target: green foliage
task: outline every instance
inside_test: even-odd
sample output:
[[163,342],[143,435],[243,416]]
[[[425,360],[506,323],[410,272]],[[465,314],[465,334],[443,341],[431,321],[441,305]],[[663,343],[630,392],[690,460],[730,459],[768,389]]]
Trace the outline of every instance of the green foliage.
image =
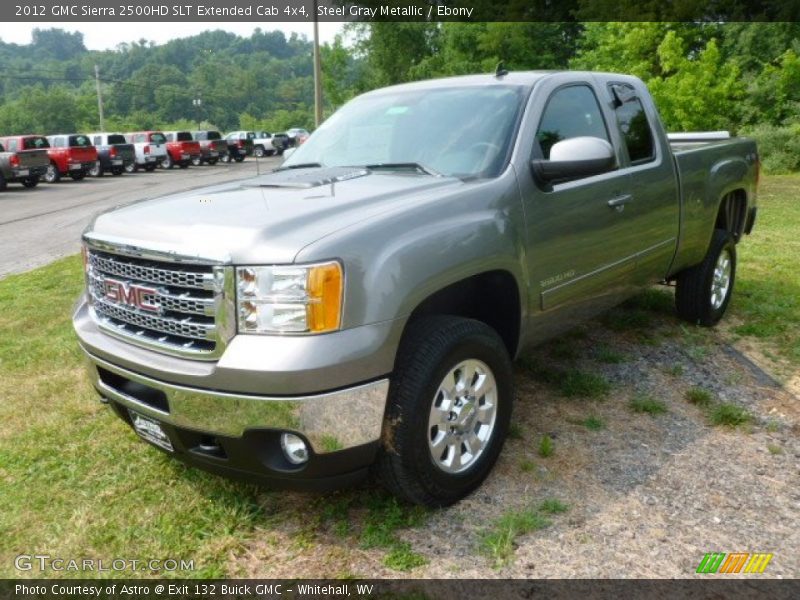
[[538,449],[538,453],[541,457],[546,458],[551,456],[554,452],[554,447],[552,438],[548,435],[545,435],[541,438]]
[[743,130],[743,134],[753,137],[757,141],[761,162],[766,172],[773,173],[786,173],[800,170],[800,122],[789,126],[778,126],[767,124],[762,124]]
[[713,396],[709,391],[701,388],[693,387],[686,391],[685,396],[687,401],[697,406],[705,408],[711,405],[713,401]]
[[752,416],[744,409],[736,405],[729,403],[720,403],[712,408],[709,414],[709,418],[712,424],[718,426],[723,426],[731,428],[736,428],[747,424],[752,421]]
[[638,394],[629,401],[629,406],[632,411],[639,413],[645,413],[654,416],[666,413],[668,410],[667,405],[661,401],[644,394]]

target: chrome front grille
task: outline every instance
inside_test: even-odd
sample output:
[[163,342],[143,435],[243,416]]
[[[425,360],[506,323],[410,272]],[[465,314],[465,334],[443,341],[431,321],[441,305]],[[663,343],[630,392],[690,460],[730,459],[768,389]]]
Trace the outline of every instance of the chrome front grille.
[[86,264],[87,287],[95,320],[104,331],[123,338],[135,344],[186,357],[212,359],[219,356],[233,333],[228,326],[233,301],[232,268],[207,264],[194,264],[158,260],[110,251],[106,243],[102,249],[87,247]]

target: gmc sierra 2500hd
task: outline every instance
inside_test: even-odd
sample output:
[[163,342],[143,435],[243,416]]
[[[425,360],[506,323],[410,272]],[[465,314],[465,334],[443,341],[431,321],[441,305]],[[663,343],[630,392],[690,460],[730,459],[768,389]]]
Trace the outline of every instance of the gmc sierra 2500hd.
[[372,471],[390,490],[409,501],[438,507],[458,500],[482,483],[497,459],[510,425],[514,388],[511,361],[523,349],[555,335],[657,281],[675,281],[677,314],[692,323],[709,326],[721,319],[733,292],[738,241],[754,226],[759,159],[754,141],[713,134],[686,135],[670,142],[644,83],[631,76],[586,72],[530,72],[450,78],[385,88],[357,97],[332,116],[274,173],[134,204],[97,216],[83,236],[87,292],[75,309],[74,323],[93,383],[103,400],[144,439],[190,464],[219,473],[289,487],[332,487],[356,481]]

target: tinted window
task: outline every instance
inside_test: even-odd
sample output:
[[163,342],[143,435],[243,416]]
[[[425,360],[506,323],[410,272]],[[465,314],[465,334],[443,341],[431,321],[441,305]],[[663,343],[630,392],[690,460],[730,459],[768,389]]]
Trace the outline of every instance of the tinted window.
[[41,136],[33,136],[29,137],[23,138],[23,149],[27,150],[34,149],[49,148],[50,144],[46,138]]
[[588,86],[581,85],[563,88],[555,92],[549,99],[537,132],[536,138],[541,150],[543,158],[549,159],[550,150],[555,143],[567,139],[583,136],[590,136],[609,141],[609,139],[600,108],[593,92]]
[[69,147],[84,147],[92,145],[90,140],[88,136],[84,135],[76,135],[72,136],[69,136]]
[[617,122],[622,134],[632,165],[652,160],[655,156],[652,132],[645,112],[640,100],[635,96],[633,88],[626,85],[614,85],[612,89],[618,104],[622,102],[615,110]]
[[190,132],[177,132],[176,136],[176,140],[179,141],[192,141],[192,137]]
[[112,134],[108,136],[108,144],[125,144],[126,142],[125,138],[123,135],[117,134]]
[[209,131],[207,134],[207,139],[210,140],[218,140],[222,139],[222,136],[220,132],[216,131]]

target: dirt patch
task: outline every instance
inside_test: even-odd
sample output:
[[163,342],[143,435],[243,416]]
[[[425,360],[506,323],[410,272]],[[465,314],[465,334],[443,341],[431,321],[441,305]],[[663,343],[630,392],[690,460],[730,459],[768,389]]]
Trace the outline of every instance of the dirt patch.
[[[365,499],[382,496],[372,487],[320,497],[297,494],[265,494],[264,508],[277,517],[242,554],[230,557],[231,575],[254,577],[443,577],[447,578],[528,577],[690,577],[706,552],[769,552],[775,554],[764,576],[795,577],[800,573],[800,422],[797,396],[760,368],[761,358],[749,356],[741,344],[734,350],[725,331],[707,331],[681,325],[663,309],[647,310],[628,306],[532,352],[517,362],[518,396],[514,411],[515,435],[508,441],[494,472],[477,492],[449,509],[428,512],[419,525],[392,530],[390,543],[372,545],[364,542],[368,523],[380,517]],[[568,511],[548,518],[550,525],[516,538],[513,558],[499,565],[481,543],[487,530],[507,513],[539,505],[550,498],[568,505]],[[610,391],[576,396],[560,387],[554,373],[589,373],[610,384]],[[721,405],[748,418],[737,428],[712,425],[713,410]],[[408,568],[390,568],[386,557],[400,550],[414,556]],[[709,391],[710,405],[690,404],[685,393],[693,387]],[[542,436],[551,437],[555,453],[544,459],[537,452]],[[633,412],[630,403],[636,397],[639,405],[660,407],[658,411]]]

